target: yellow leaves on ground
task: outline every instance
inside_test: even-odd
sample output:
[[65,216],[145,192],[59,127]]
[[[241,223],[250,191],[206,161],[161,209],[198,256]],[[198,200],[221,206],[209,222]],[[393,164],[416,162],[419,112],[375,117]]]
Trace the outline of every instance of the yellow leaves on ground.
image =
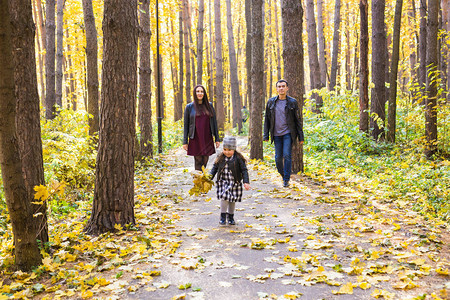
[[394,299],[395,295],[395,293],[391,293],[385,290],[383,290],[375,289],[371,294],[371,296],[378,299],[378,298],[382,298],[387,300],[391,300]]
[[337,291],[333,290],[332,293],[335,294],[353,294],[353,284],[350,282],[349,282],[344,285]]

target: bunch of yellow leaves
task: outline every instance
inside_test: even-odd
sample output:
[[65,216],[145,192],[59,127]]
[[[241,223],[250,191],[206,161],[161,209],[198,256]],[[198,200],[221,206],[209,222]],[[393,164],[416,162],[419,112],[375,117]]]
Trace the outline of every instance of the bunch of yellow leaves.
[[207,173],[203,165],[202,170],[203,171],[196,171],[192,172],[194,186],[189,190],[189,194],[197,196],[201,194],[205,194],[210,191],[214,183],[211,179],[211,174]]

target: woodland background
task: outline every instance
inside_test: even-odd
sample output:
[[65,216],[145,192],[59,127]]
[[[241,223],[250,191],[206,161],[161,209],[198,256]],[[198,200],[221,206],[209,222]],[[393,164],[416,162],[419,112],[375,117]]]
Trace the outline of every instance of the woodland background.
[[[363,178],[388,201],[397,201],[400,206],[420,211],[428,218],[449,220],[450,148],[449,72],[450,68],[449,6],[447,0],[411,1],[392,0],[280,1],[269,0],[223,1],[160,1],[157,13],[155,1],[131,1],[125,5],[110,1],[85,0],[11,1],[1,0],[1,114],[0,128],[2,181],[0,219],[2,242],[1,267],[8,268],[15,264],[21,269],[28,270],[42,261],[40,249],[52,249],[52,227],[68,213],[76,211],[81,201],[92,201],[92,210],[84,232],[95,235],[117,230],[118,226],[134,226],[135,170],[151,170],[163,163],[155,152],[166,152],[181,145],[183,109],[191,101],[194,85],[203,84],[218,113],[220,133],[245,134],[250,138],[250,159],[263,159],[273,163],[272,147],[263,143],[261,134],[263,111],[266,100],[275,94],[275,81],[285,77],[290,84],[290,92],[301,104],[306,144],[295,149],[294,170],[315,178]],[[243,124],[240,116],[243,104],[250,108],[250,121]]]

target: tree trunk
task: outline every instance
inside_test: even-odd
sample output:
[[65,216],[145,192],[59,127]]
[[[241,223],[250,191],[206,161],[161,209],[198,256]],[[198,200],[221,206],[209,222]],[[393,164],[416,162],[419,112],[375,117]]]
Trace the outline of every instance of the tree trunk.
[[139,12],[140,27],[139,36],[139,104],[138,109],[139,113],[138,118],[139,126],[141,131],[140,140],[140,150],[139,148],[140,157],[145,158],[153,158],[153,143],[152,124],[151,120],[152,116],[151,103],[151,74],[152,72],[150,64],[150,43],[151,39],[150,20],[150,0],[141,0]]
[[325,42],[323,24],[323,0],[318,0],[317,4],[318,26],[318,34],[319,56],[320,73],[321,83],[321,87],[326,87],[327,81],[327,74],[326,55]]
[[229,56],[230,72],[230,80],[232,101],[232,117],[233,115],[232,123],[232,127],[238,127],[238,132],[240,132],[242,128],[241,107],[241,102],[239,86],[238,72],[236,55],[232,22],[231,7],[231,0],[226,0],[227,14],[228,43]]
[[397,105],[396,101],[397,93],[397,84],[399,55],[400,45],[400,36],[401,20],[402,8],[403,0],[397,0],[396,3],[394,23],[393,34],[393,44],[392,53],[389,83],[390,81],[389,94],[388,119],[387,128],[387,132],[386,137],[387,141],[393,143],[395,142],[396,128],[396,109]]
[[281,55],[281,47],[282,43],[280,41],[279,22],[278,13],[278,9],[279,1],[274,1],[275,7],[274,13],[275,17],[275,25],[276,39],[277,59],[277,81],[283,77],[282,75],[281,62],[282,62]]
[[209,55],[208,64],[209,75],[208,82],[209,97],[210,101],[214,103],[215,96],[214,83],[214,76],[213,59],[214,55],[213,54],[213,48],[212,21],[212,9],[213,1],[210,0],[208,10],[209,8],[209,47],[208,51]]
[[45,99],[45,88],[44,69],[45,57],[43,49],[44,49],[45,45],[45,36],[43,33],[43,27],[40,13],[39,13],[37,5],[33,5],[35,1],[32,1],[34,15],[34,19],[36,20],[37,27],[35,36],[38,48],[38,55],[39,69],[38,71],[39,75],[40,93],[40,97],[41,99]]
[[214,9],[215,25],[215,29],[216,63],[216,111],[219,133],[224,131],[225,118],[224,101],[224,87],[223,80],[224,76],[223,69],[223,61],[222,44],[221,21],[220,4],[220,0],[214,0]]
[[97,57],[98,57],[97,33],[93,9],[92,0],[83,0],[83,9],[86,32],[86,50],[87,72],[88,107],[88,113],[93,116],[89,118],[89,132],[90,136],[94,136],[95,133],[99,131],[99,90],[98,67]]
[[185,95],[187,103],[190,103],[192,98],[191,91],[191,66],[190,49],[188,25],[188,0],[183,0],[183,24],[184,46],[185,62],[185,66],[186,90],[185,88],[186,93]]
[[330,81],[330,85],[329,89],[334,91],[336,84],[337,80],[338,62],[339,49],[340,31],[340,23],[341,19],[340,12],[341,1],[340,0],[336,0],[335,4],[334,21],[333,47],[332,58],[331,72]]
[[437,152],[437,108],[438,86],[437,76],[436,72],[438,71],[438,35],[439,1],[433,0],[428,0],[427,33],[427,38],[426,42],[427,46],[427,58],[426,62],[427,70],[426,90],[425,127],[426,144],[425,155],[430,158]]
[[[170,64],[172,79],[173,86],[174,100],[173,111],[175,117],[176,111],[177,102],[179,102],[180,95],[179,86],[178,75],[178,71],[176,67],[177,65],[177,56],[175,55],[171,55],[170,58]],[[175,49],[174,41],[176,40],[175,30],[174,27],[173,20],[170,20],[170,25],[172,38],[169,43],[170,45],[170,49]],[[174,120],[175,122],[178,120]],[[149,50],[150,52],[150,47]],[[182,103],[181,106],[182,108]]]
[[386,36],[384,18],[385,4],[385,0],[373,0],[372,5],[372,81],[374,85],[371,96],[371,110],[370,127],[372,131],[372,136],[374,140],[384,140],[385,102],[385,83],[386,45]]
[[[71,106],[73,111],[77,111],[77,99],[76,86],[76,82],[74,73],[71,54],[69,53],[72,53],[70,43],[67,43],[67,50],[68,56],[67,54],[68,71],[68,75],[67,77],[70,83],[69,93],[67,93],[67,106],[68,110]],[[69,28],[67,28],[66,31],[66,38],[68,41],[69,37]],[[86,104],[85,107],[87,107]]]
[[57,0],[57,36],[56,67],[55,90],[56,100],[56,104],[62,109],[62,96],[63,74],[63,37],[64,25],[63,18],[64,12],[65,0]]
[[360,44],[360,71],[359,78],[360,76],[359,93],[359,131],[369,134],[369,115],[368,111],[369,107],[369,98],[368,94],[369,78],[368,55],[369,50],[368,47],[369,43],[368,20],[368,0],[360,0],[360,29],[361,33]]
[[[317,47],[317,42],[316,25],[314,11],[314,0],[307,0],[306,15],[307,22],[308,42],[308,52],[310,69],[310,73],[311,89],[320,89],[324,86],[321,85],[321,75]],[[323,101],[318,93],[313,93],[312,97],[315,101],[316,107],[314,111],[316,112],[320,112],[320,109],[323,105]]]
[[99,141],[96,170],[96,180],[91,218],[86,225],[85,232],[95,235],[110,231],[115,231],[115,225],[135,224],[134,211],[134,150],[136,107],[137,71],[138,24],[137,15],[137,0],[118,3],[117,1],[106,0],[104,4],[103,35],[104,52],[102,74],[101,103],[101,114]]
[[[8,0],[0,0],[0,64],[2,67],[0,70],[0,166],[2,174],[5,198],[8,209],[14,237],[14,244],[15,264],[20,270],[29,271],[35,266],[41,265],[41,258],[36,238],[36,230],[35,226],[28,226],[33,216],[31,205],[32,200],[27,190],[22,172],[22,164],[19,153],[19,144],[17,139],[16,120],[16,99],[14,95],[14,73],[11,35],[12,37],[11,21]],[[31,20],[28,20],[27,24],[31,24]],[[25,10],[22,6],[21,13]],[[31,44],[35,41],[32,39]]]
[[204,26],[204,0],[199,0],[199,14],[197,32],[198,30],[197,41],[197,84],[202,84],[203,64],[203,54]]
[[176,100],[174,107],[174,120],[175,122],[182,119],[183,115],[183,88],[184,70],[183,63],[184,65],[183,48],[184,47],[183,40],[183,13],[182,6],[179,12],[179,57],[178,55],[179,63],[179,86],[178,90],[179,90],[178,98],[174,99]]
[[346,42],[347,46],[346,49],[346,88],[349,92],[351,89],[351,77],[352,79],[351,72],[351,54],[350,33],[350,25],[349,8],[349,4],[347,1],[346,6]]
[[[252,102],[251,98],[252,92],[251,76],[252,68],[251,64],[252,62],[252,56],[251,58],[252,52],[252,23],[251,16],[252,18],[251,5],[251,0],[245,0],[245,18],[247,31],[246,34],[246,72],[247,101],[251,113],[251,106]],[[249,126],[252,124],[249,122]]]
[[[442,11],[443,9],[443,16],[444,30],[446,31],[447,41],[450,40],[450,6],[448,2],[448,0],[443,0]],[[446,57],[443,59],[446,59],[446,66],[447,68],[446,73],[447,85],[446,94],[447,104],[449,104],[450,102],[450,50],[450,46],[447,42],[445,49],[446,53]]]
[[[426,79],[427,75],[426,70],[426,66],[427,52],[426,54],[427,46],[427,7],[426,0],[419,0],[420,6],[419,10],[420,12],[420,18],[419,41],[419,68],[418,72],[419,76],[419,91],[422,99],[424,98],[424,94],[426,86]],[[420,104],[424,104],[424,100],[420,100]]]
[[261,99],[263,99],[264,57],[264,44],[263,21],[263,12],[264,4],[263,0],[251,0],[251,27],[252,31],[251,38],[252,43],[251,50],[251,86],[252,91],[251,100],[252,100],[251,107],[250,130],[250,159],[263,159],[262,127],[263,109],[263,103]]
[[[305,91],[304,82],[304,56],[302,39],[297,37],[302,36],[303,24],[303,10],[301,0],[282,0],[281,3],[282,27],[283,31],[283,55],[285,78],[289,84],[289,95],[297,99],[300,112],[300,120],[303,122],[302,112],[303,108],[303,96]],[[293,141],[292,162],[292,171],[294,174],[304,170],[303,153],[303,145],[298,143],[298,141]]]
[[[415,5],[415,1],[410,1],[411,8],[408,11],[408,24],[410,28],[413,28],[413,34],[410,35],[410,39],[409,46],[411,52],[409,57],[410,65],[410,82],[412,87],[417,83],[417,72],[416,68],[417,56],[415,49],[417,48],[416,45],[417,35],[415,30],[416,26],[416,18]],[[412,95],[413,102],[416,102],[418,95],[415,88],[411,88],[410,88]]]
[[55,0],[48,0],[46,3],[46,88],[45,109],[46,107],[45,115],[46,119],[54,119],[56,111],[55,106],[56,102],[55,85]]
[[[22,164],[22,171],[24,175],[25,184],[29,200],[33,201],[35,193],[34,186],[45,185],[42,148],[40,120],[40,102],[38,92],[38,86],[36,72],[36,65],[34,39],[36,30],[33,21],[31,1],[23,0],[10,0],[10,12],[12,28],[12,37],[15,91],[16,103],[16,126],[20,157]],[[41,205],[31,204],[32,213],[36,216],[32,218],[37,236],[35,237],[43,243],[49,242],[47,219],[47,207],[45,203]]]

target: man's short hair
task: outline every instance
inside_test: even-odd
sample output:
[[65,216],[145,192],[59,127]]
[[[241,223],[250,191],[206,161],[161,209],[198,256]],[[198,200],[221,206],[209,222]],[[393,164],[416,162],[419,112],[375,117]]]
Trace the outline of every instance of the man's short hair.
[[278,83],[284,82],[284,84],[285,82],[287,87],[288,85],[288,83],[285,79],[281,79],[276,82],[276,86],[278,86]]

